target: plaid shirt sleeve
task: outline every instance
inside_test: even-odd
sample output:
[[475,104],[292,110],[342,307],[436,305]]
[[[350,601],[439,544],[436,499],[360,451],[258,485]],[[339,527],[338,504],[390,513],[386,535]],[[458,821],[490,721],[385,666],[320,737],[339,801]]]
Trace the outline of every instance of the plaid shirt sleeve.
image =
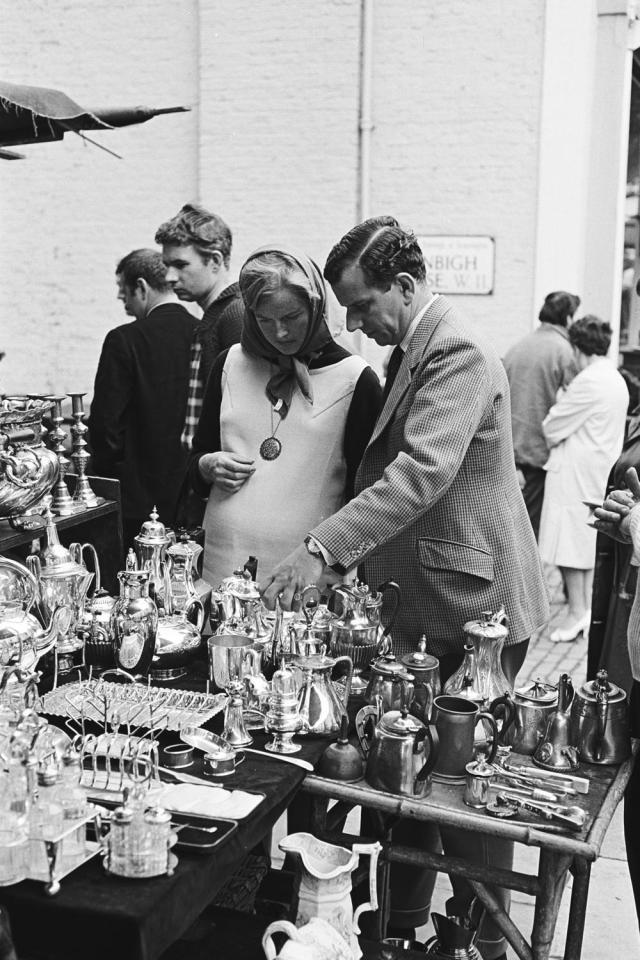
[[199,419],[202,408],[204,386],[201,371],[201,361],[202,347],[200,339],[195,337],[191,347],[190,372],[188,389],[187,410],[181,438],[181,444],[190,453],[193,438]]

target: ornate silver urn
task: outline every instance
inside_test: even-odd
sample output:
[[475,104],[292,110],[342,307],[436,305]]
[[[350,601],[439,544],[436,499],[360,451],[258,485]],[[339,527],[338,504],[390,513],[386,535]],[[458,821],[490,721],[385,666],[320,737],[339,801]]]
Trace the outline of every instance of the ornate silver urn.
[[29,511],[54,485],[60,472],[57,455],[45,447],[42,438],[42,417],[52,406],[52,400],[15,396],[0,401],[0,519],[9,519],[11,525],[20,529],[32,529],[42,525],[40,518],[29,520]]

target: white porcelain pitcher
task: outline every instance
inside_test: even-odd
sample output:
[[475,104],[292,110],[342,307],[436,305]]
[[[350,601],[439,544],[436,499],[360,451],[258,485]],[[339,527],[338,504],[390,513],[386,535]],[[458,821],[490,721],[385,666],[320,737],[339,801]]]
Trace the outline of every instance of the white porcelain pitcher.
[[[337,931],[350,946],[352,957],[356,960],[362,955],[356,935],[360,932],[358,921],[361,912],[378,909],[376,874],[378,857],[381,849],[380,842],[355,844],[351,850],[321,841],[309,833],[296,833],[285,837],[279,843],[280,850],[297,855],[299,884],[296,926],[301,927],[315,917],[323,918]],[[353,910],[350,896],[351,890],[351,875],[358,863],[360,854],[370,855],[369,886],[370,900]]]

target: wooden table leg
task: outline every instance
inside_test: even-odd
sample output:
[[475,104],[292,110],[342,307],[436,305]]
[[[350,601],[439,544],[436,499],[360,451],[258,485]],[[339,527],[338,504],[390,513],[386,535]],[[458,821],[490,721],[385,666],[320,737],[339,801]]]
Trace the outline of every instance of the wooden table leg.
[[492,892],[481,882],[467,878],[467,881],[484,906],[511,946],[521,960],[532,960],[533,956],[531,948],[519,930],[510,918]]
[[567,934],[565,945],[564,960],[579,960],[581,955],[591,868],[591,863],[583,858],[575,858],[571,868],[573,878]]
[[538,877],[540,886],[535,905],[534,919],[531,940],[534,960],[548,960],[553,939],[560,903],[572,857],[565,854],[558,854],[542,848],[540,854]]

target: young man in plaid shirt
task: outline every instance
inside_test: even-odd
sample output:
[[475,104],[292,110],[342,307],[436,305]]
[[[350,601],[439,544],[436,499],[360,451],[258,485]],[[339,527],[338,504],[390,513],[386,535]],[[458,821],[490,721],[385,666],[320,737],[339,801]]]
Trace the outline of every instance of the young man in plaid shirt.
[[186,451],[190,450],[193,436],[200,414],[204,389],[209,372],[218,354],[240,341],[244,308],[237,283],[229,284],[229,267],[232,242],[231,230],[219,216],[198,205],[186,203],[176,216],[161,225],[155,234],[155,242],[162,245],[162,257],[167,270],[166,279],[179,299],[185,301],[196,301],[204,312],[196,327],[191,349],[189,389],[186,417],[181,439]]

